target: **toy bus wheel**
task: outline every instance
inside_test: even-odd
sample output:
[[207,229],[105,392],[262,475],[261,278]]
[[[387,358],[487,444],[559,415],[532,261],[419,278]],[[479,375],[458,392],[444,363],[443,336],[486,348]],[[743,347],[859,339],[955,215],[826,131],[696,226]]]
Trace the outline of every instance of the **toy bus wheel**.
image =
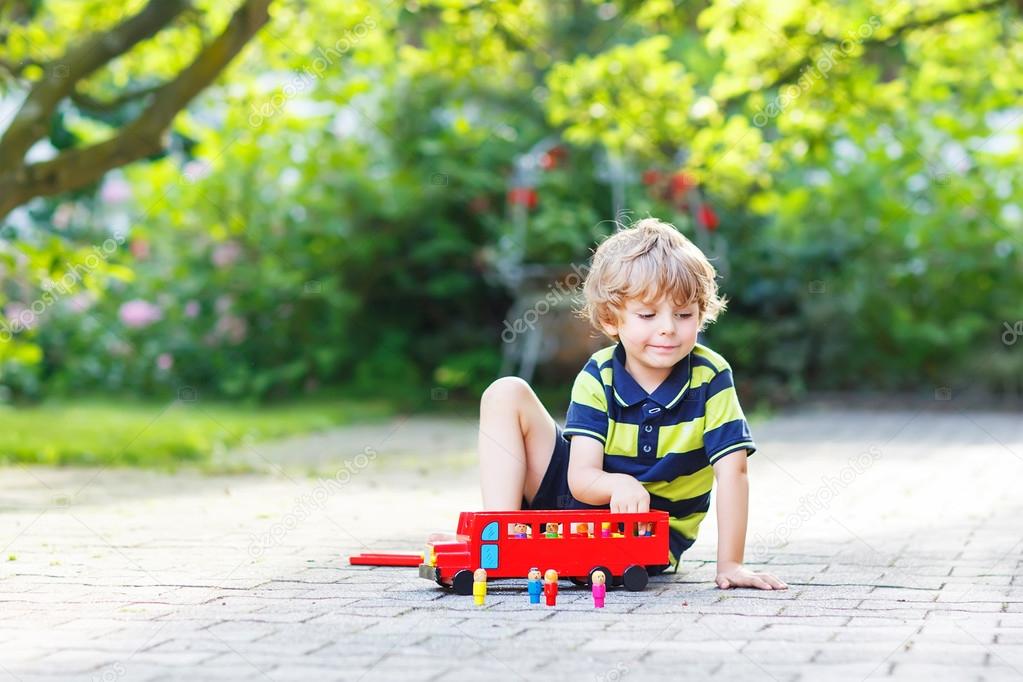
[[588,587],[593,585],[593,575],[598,571],[605,573],[606,582],[605,584],[609,586],[613,585],[613,579],[612,572],[604,566],[596,566],[590,570],[586,584]]
[[452,588],[456,594],[464,596],[472,595],[473,591],[473,572],[463,568],[455,573],[452,580]]
[[631,565],[625,571],[623,575],[623,582],[626,589],[630,591],[640,591],[644,590],[648,583],[649,577],[648,573],[645,567],[638,565]]

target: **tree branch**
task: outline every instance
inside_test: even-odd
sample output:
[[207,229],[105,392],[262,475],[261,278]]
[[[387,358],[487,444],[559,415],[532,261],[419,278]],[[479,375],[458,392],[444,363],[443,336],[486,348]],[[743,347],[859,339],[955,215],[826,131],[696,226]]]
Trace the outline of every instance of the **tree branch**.
[[43,65],[44,77],[33,86],[11,124],[0,139],[0,168],[17,168],[22,165],[26,151],[45,134],[52,114],[59,102],[67,96],[78,82],[114,58],[128,51],[138,43],[153,36],[173,20],[188,4],[187,0],[151,0],[140,12],[110,30],[97,34],[78,44],[70,47],[62,57]]
[[74,90],[70,95],[71,101],[81,109],[100,114],[115,112],[127,103],[144,98],[155,93],[163,86],[159,85],[123,93],[110,100],[101,100],[78,90]]
[[[900,37],[909,31],[927,28],[944,23],[953,19],[971,14],[986,12],[1001,6],[1009,4],[1010,0],[988,0],[972,7],[941,13],[929,18],[910,21],[893,28],[883,36],[860,41],[859,44],[866,47],[881,45]],[[810,53],[831,46],[840,46],[844,39],[829,36],[812,47],[805,56],[784,70],[768,84],[747,91],[734,94],[717,103],[721,110],[738,103],[755,93],[773,90],[796,81],[806,68],[813,64],[814,58]]]
[[0,174],[0,217],[34,196],[48,196],[82,187],[101,178],[107,171],[157,153],[163,147],[162,136],[175,117],[197,94],[210,85],[262,26],[269,21],[268,7],[273,0],[245,0],[236,11],[222,33],[199,53],[195,60],[172,80],[157,89],[145,110],[134,120],[124,126],[117,135],[105,141],[85,148],[68,150],[51,160],[30,165],[19,170]]

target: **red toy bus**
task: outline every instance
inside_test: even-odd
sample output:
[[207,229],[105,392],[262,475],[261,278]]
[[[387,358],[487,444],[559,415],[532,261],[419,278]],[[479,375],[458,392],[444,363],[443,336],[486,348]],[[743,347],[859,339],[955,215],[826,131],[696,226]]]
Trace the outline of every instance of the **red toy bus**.
[[563,578],[588,585],[593,571],[600,570],[630,591],[642,591],[649,579],[648,566],[662,566],[668,563],[669,549],[668,514],[662,510],[638,514],[612,513],[606,510],[536,510],[499,512],[464,512],[460,514],[456,535],[433,535],[428,540],[419,570],[420,577],[433,580],[461,595],[471,595],[474,568],[486,568],[488,578],[525,578],[531,567],[538,567],[542,572],[552,568]]

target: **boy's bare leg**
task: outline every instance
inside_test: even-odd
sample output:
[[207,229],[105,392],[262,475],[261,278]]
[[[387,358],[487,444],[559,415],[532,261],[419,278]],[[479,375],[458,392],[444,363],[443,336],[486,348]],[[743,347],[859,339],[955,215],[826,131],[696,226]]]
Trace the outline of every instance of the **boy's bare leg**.
[[480,410],[479,450],[481,490],[484,510],[520,510],[523,495],[530,502],[534,497],[550,461],[556,437],[556,424],[528,384],[518,377],[502,377],[490,385],[482,394]]

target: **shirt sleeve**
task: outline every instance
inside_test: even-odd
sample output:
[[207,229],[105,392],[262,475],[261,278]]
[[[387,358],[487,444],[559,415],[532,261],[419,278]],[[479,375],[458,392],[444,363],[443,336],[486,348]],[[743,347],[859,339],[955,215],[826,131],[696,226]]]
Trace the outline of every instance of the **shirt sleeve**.
[[570,404],[567,412],[566,423],[563,432],[567,439],[577,435],[587,436],[606,444],[608,428],[607,399],[605,391],[596,362],[591,359],[579,374],[573,385]]
[[730,368],[726,368],[715,375],[708,385],[705,411],[704,446],[708,460],[712,464],[730,453],[744,449],[749,456],[756,451],[750,429],[738,400]]

